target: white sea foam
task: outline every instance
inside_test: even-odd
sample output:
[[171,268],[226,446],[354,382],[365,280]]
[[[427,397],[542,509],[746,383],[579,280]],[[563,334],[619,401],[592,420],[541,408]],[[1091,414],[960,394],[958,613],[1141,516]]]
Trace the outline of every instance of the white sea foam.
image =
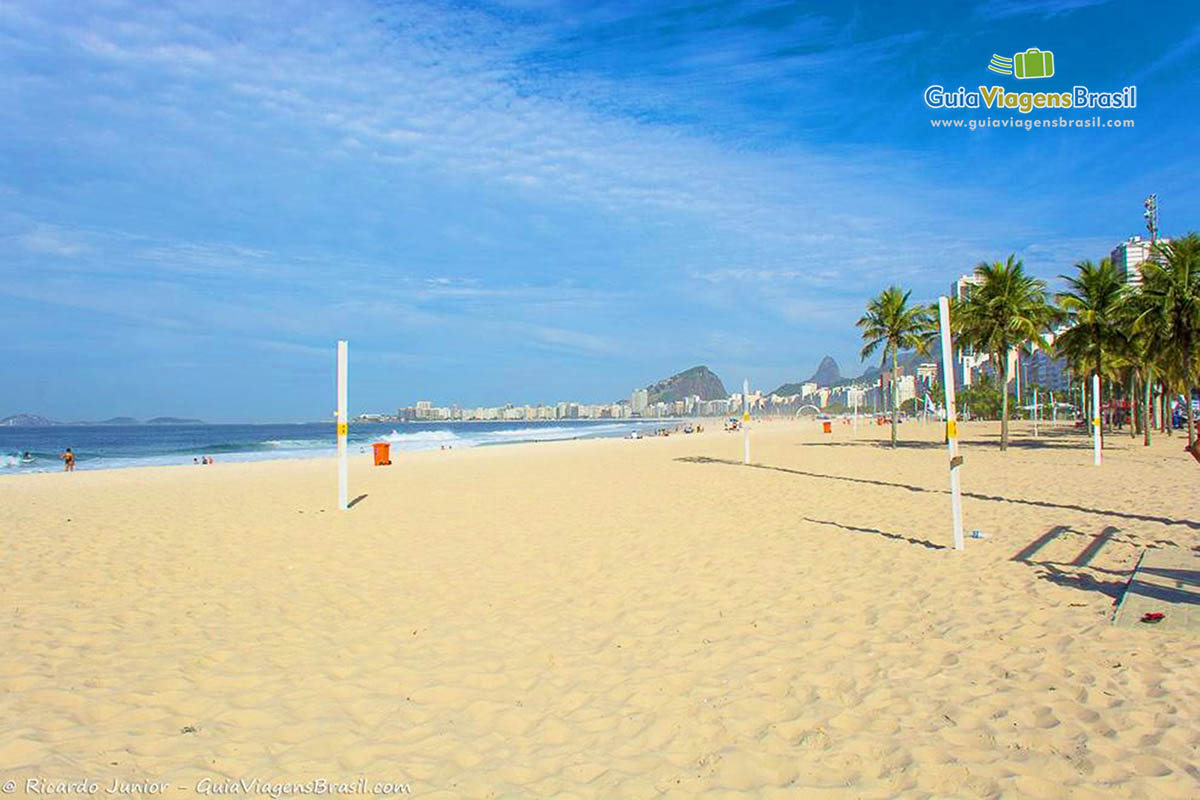
[[409,433],[401,433],[394,429],[389,434],[372,438],[400,445],[410,444],[418,446],[426,444],[435,445],[465,441],[453,432],[448,430],[438,430],[420,431]]
[[[461,449],[482,446],[588,438],[624,436],[630,431],[662,423],[658,421],[626,421],[569,425],[555,424],[529,424],[493,429],[485,423],[477,424],[449,423],[455,430],[418,423],[394,429],[386,433],[350,428],[349,451],[354,458],[369,454],[372,442],[387,442],[399,452],[409,452],[447,448]],[[148,466],[192,466],[200,455],[210,455],[217,463],[244,462],[284,459],[329,458],[337,452],[332,429],[327,437],[271,439],[235,444],[199,446],[194,450],[180,450],[159,454],[94,456],[84,450],[76,464],[79,470],[106,469]],[[24,464],[13,451],[0,452],[0,469],[6,473],[59,471],[63,466],[54,458],[40,456],[34,464]]]
[[516,429],[505,429],[489,432],[485,435],[501,438],[518,438],[530,440],[552,438],[562,436],[575,437],[588,434],[601,429],[613,427],[605,425],[587,428],[551,426],[539,427],[531,427]]
[[326,439],[291,439],[265,440],[262,444],[269,447],[285,449],[310,448],[318,448],[330,445],[330,439]]

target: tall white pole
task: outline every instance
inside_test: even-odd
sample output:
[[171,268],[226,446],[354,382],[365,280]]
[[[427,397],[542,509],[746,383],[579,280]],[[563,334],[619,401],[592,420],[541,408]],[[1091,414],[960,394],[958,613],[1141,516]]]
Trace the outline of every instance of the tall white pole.
[[1015,371],[1016,375],[1015,382],[1016,397],[1018,409],[1020,411],[1020,404],[1022,400],[1021,385],[1021,371],[1020,352],[1019,348],[1014,351],[1015,359]]
[[953,532],[954,548],[962,551],[964,547],[960,480],[959,471],[963,462],[958,450],[955,399],[954,375],[952,361],[952,346],[950,330],[949,299],[943,295],[939,300],[939,309],[946,409],[946,425],[947,439],[950,458],[950,482],[952,502]]
[[1057,406],[1053,392],[1050,393],[1050,398],[1052,414],[1052,427],[1057,427]]
[[344,339],[337,342],[337,441],[338,463],[338,508],[344,511],[348,509],[348,485],[347,448],[348,429],[347,408],[347,380],[348,376],[347,343]]
[[1038,403],[1038,387],[1035,385],[1033,389],[1033,401],[1034,405],[1033,416],[1033,432],[1035,439],[1038,435],[1038,423],[1040,412],[1040,407]]
[[749,423],[750,419],[748,379],[745,379],[743,390],[743,420],[742,425],[744,433],[744,464],[750,464],[750,452]]
[[1094,442],[1094,466],[1100,466],[1102,461],[1101,445],[1102,441],[1101,436],[1100,386],[1100,378],[1098,374],[1093,374],[1093,383],[1092,388],[1093,400],[1092,404],[1093,412],[1093,418],[1092,422]]

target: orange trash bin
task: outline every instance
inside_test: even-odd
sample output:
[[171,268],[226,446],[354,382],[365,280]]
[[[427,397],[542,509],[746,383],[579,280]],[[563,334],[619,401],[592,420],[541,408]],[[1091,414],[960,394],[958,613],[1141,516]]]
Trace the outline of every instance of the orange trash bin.
[[832,433],[832,423],[829,421],[825,421],[823,424],[823,432],[827,434]]
[[391,465],[390,456],[390,444],[385,442],[378,442],[373,444],[374,458],[374,466]]

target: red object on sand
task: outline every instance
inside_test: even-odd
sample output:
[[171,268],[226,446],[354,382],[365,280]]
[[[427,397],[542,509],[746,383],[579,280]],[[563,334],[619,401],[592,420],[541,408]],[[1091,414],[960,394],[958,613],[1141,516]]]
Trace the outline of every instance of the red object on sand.
[[1163,612],[1148,612],[1141,619],[1142,622],[1147,623],[1157,623],[1164,619],[1165,615]]

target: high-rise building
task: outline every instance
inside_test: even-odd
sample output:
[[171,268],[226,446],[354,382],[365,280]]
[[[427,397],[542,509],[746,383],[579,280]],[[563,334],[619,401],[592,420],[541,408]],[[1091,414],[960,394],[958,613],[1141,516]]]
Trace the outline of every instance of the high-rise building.
[[[976,371],[988,358],[987,354],[976,353],[971,347],[957,347],[952,360],[957,379],[963,387],[972,385],[974,375]],[[951,296],[957,300],[961,301],[966,299],[974,288],[982,284],[984,280],[979,276],[973,274],[962,276],[951,284]]]
[[974,274],[962,276],[951,284],[951,296],[955,299],[961,301],[966,299],[972,289],[977,286],[982,285],[983,281],[982,277]]
[[[1065,357],[1056,355],[1034,344],[1030,355],[1027,360],[1027,379],[1030,384],[1038,385],[1050,391],[1065,392],[1070,388],[1071,380],[1070,368]],[[1061,325],[1046,335],[1047,343],[1052,346],[1057,337],[1067,330],[1069,326]]]
[[[1148,261],[1162,264],[1162,255],[1154,251],[1150,241],[1136,235],[1117,245],[1111,253],[1111,259],[1114,266],[1125,282],[1134,285],[1140,285],[1142,278],[1141,265]],[[1156,241],[1160,244],[1169,243],[1171,239],[1161,238]]]
[[1028,357],[1028,380],[1030,384],[1040,386],[1050,391],[1065,392],[1070,388],[1070,372],[1065,358],[1053,356],[1043,349],[1037,349]]
[[631,412],[635,415],[644,415],[649,404],[649,392],[644,387],[633,391],[631,398]]

